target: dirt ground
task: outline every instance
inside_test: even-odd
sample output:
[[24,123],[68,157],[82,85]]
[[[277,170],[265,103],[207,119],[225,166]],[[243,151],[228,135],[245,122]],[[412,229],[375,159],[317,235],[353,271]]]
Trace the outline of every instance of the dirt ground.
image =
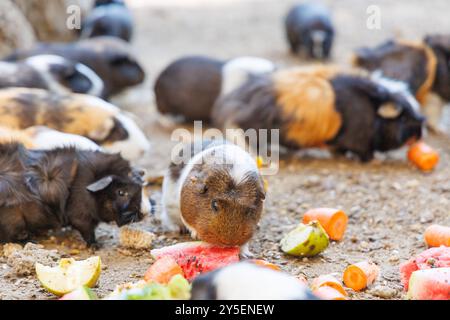
[[[278,175],[268,177],[269,189],[262,221],[250,247],[255,256],[274,262],[293,275],[303,274],[309,279],[321,274],[335,272],[340,275],[347,264],[370,258],[381,267],[381,273],[373,288],[361,293],[349,292],[352,299],[404,299],[398,271],[399,264],[425,249],[422,237],[424,229],[431,223],[450,225],[450,139],[429,136],[426,140],[440,151],[441,161],[436,170],[429,174],[421,173],[407,163],[404,149],[378,158],[367,165],[346,158],[333,158],[312,152],[304,152],[282,158]],[[135,113],[153,143],[152,153],[137,163],[146,168],[151,175],[161,175],[168,163],[171,143],[170,136],[172,128],[160,120],[153,105],[151,88],[155,77],[173,59],[186,54],[204,54],[220,58],[228,58],[243,55],[253,55],[271,59],[281,66],[290,66],[305,63],[289,55],[282,28],[282,18],[293,1],[261,0],[129,0],[136,19],[136,30],[133,47],[149,76],[145,84],[127,95],[127,104],[117,100],[123,107]],[[328,0],[334,15],[337,34],[334,50],[333,63],[347,64],[354,48],[365,45],[374,45],[395,35],[417,40],[428,33],[450,30],[450,21],[445,13],[450,10],[450,3],[446,0],[400,0],[394,1]],[[285,233],[296,226],[306,209],[323,206],[342,208],[349,216],[349,224],[344,240],[338,243],[333,242],[325,252],[311,259],[301,259],[284,255],[279,248],[279,242]],[[95,291],[102,297],[118,284],[139,280],[152,261],[148,251],[133,251],[118,247],[118,227],[110,225],[101,225],[96,232],[102,248],[95,253],[101,256],[104,266],[100,281]],[[0,299],[54,299],[52,295],[45,292],[33,275],[21,276],[13,262],[0,255]],[[94,254],[91,250],[85,249],[79,235],[74,232],[66,231],[38,241],[48,249],[58,249],[57,256],[72,256],[78,259]],[[157,236],[154,248],[189,239],[172,234],[163,234],[157,221],[149,216],[137,226],[155,232]],[[366,9],[369,4],[378,4],[381,9],[381,30],[366,29]],[[161,195],[160,187],[154,187],[151,195],[157,202]]]

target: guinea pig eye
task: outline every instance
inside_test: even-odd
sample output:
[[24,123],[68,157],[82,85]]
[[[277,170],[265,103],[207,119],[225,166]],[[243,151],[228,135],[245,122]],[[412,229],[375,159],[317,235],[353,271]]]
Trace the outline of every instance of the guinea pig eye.
[[118,190],[118,192],[117,192],[120,197],[124,197],[129,195],[128,194],[127,192],[122,190]]
[[211,207],[214,212],[218,212],[219,209],[218,204],[216,200],[213,200],[211,203]]

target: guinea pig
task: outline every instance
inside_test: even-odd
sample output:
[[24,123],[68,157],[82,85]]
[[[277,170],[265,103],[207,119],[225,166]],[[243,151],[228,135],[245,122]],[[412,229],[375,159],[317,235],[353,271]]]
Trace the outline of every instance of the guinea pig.
[[15,87],[39,88],[49,90],[55,93],[61,94],[70,92],[92,94],[90,95],[101,96],[103,89],[103,81],[89,68],[83,64],[71,61],[59,56],[53,55],[37,55],[18,62],[10,62],[0,61],[0,88]]
[[339,152],[353,152],[364,162],[372,159],[375,151],[386,151],[398,148],[411,140],[420,138],[422,134],[422,126],[424,119],[420,112],[418,103],[402,83],[386,79],[372,79],[365,75],[350,71],[343,71],[331,66],[315,66],[311,67],[296,68],[279,71],[270,76],[253,78],[234,91],[218,100],[213,110],[213,124],[221,129],[234,128],[251,129],[279,129],[279,144],[292,149],[328,146]]
[[319,300],[309,289],[306,285],[302,284],[298,279],[286,273],[259,266],[249,262],[239,262],[213,271],[208,273],[202,274],[195,278],[192,284],[191,300]]
[[42,126],[34,126],[23,130],[12,129],[5,127],[0,127],[0,143],[15,142],[23,144],[26,148],[31,149],[51,150],[52,149],[64,147],[72,147],[84,150],[99,151],[103,149],[92,141],[82,136],[78,135],[65,133]]
[[27,150],[20,143],[0,144],[0,242],[25,241],[35,234],[51,229],[70,226],[79,232],[88,245],[96,244],[95,229],[99,222],[115,222],[119,226],[138,221],[150,211],[151,205],[147,197],[143,197],[142,178],[137,178],[138,172],[130,167],[129,163],[117,154],[108,154],[96,151],[77,150],[73,148],[63,148],[51,150]]
[[173,62],[163,70],[156,80],[154,88],[157,107],[160,113],[165,114],[179,115],[183,116],[185,120],[190,121],[198,120],[205,121],[209,121],[211,110],[216,100],[219,96],[232,90],[247,80],[251,75],[269,73],[274,71],[275,67],[273,63],[265,59],[253,57],[241,57],[225,61],[202,56],[188,56],[179,59]]
[[128,43],[115,37],[104,36],[85,39],[76,42],[68,43],[39,43],[30,49],[26,50],[18,50],[9,56],[5,58],[5,61],[15,61],[24,59],[32,56],[46,54],[57,55],[84,64],[90,68],[102,79],[104,86],[102,97],[107,98],[122,91],[126,88],[137,85],[143,82],[145,78],[145,72],[136,60],[132,53]]
[[128,160],[135,160],[140,158],[150,149],[150,143],[142,131],[130,116],[113,105],[97,97],[81,94],[74,94],[58,95],[42,89],[21,88],[0,89],[0,125],[13,129],[21,130],[34,126],[44,126],[62,132],[86,137],[102,147],[108,152],[119,153]]
[[262,178],[258,170],[255,160],[246,152],[236,145],[222,141],[210,141],[206,140],[186,145],[180,152],[181,161],[172,161],[163,181],[162,203],[163,207],[161,219],[163,225],[167,230],[179,231],[185,228],[190,232],[193,238],[197,238],[212,244],[226,246],[242,246],[242,255],[249,254],[246,244],[252,236],[261,217],[265,195]]
[[286,36],[290,46],[291,52],[294,54],[304,53],[307,57],[317,59],[325,59],[329,58],[332,47],[334,36],[334,29],[330,13],[327,7],[322,4],[315,2],[307,2],[295,6],[290,9],[285,19],[285,26]]
[[132,36],[133,28],[133,21],[132,16],[124,1],[114,0],[104,1],[106,0],[96,0],[94,6],[94,7],[83,21],[80,37],[83,38],[90,38],[100,36],[113,36],[129,42]]

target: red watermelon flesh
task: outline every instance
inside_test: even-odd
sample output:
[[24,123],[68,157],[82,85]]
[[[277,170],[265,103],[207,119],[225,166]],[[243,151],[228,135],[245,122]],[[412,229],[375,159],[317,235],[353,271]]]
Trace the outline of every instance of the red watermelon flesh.
[[212,245],[201,241],[190,242],[182,243],[158,249],[151,250],[151,255],[157,259],[167,256],[173,257],[183,270],[185,278],[190,281],[201,273],[211,271],[239,261],[240,247],[224,247]]
[[409,287],[407,298],[415,300],[450,300],[450,268],[434,268],[432,269],[426,269],[413,272],[410,278]]
[[440,246],[442,247],[437,247],[428,249],[421,253],[417,256],[400,265],[401,280],[405,290],[408,290],[410,277],[413,272],[418,270],[422,270],[434,268],[439,268],[450,267],[450,247]]

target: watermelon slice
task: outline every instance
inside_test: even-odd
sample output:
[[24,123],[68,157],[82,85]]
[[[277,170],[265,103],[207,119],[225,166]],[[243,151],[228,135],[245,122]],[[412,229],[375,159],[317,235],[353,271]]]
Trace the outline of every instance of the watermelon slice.
[[407,296],[408,299],[419,300],[450,300],[450,268],[435,268],[431,269],[419,270],[412,273],[409,283],[409,288]]
[[417,256],[400,265],[401,280],[405,290],[407,291],[411,275],[414,271],[427,269],[436,268],[450,267],[450,247],[439,247],[431,248],[423,252]]
[[83,286],[65,295],[61,298],[58,300],[96,300],[98,299],[96,295],[91,289],[86,286]]
[[220,268],[239,261],[240,247],[224,247],[212,245],[201,241],[194,241],[192,242],[187,242],[174,245],[158,249],[151,250],[151,254],[155,259],[159,259],[163,257],[169,256],[175,259],[178,265],[182,268],[185,278],[191,281],[200,273],[207,272]]

